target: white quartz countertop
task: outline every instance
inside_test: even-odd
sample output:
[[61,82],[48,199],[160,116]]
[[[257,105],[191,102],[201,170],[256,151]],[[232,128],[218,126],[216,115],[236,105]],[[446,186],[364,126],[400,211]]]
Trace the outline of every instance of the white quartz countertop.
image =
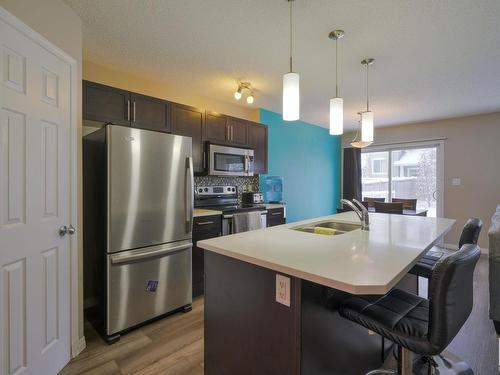
[[354,294],[386,294],[407,273],[425,251],[431,247],[451,229],[456,220],[452,219],[370,213],[370,231],[353,230],[344,234],[333,236],[302,232],[290,229],[305,224],[330,220],[334,221],[359,224],[359,219],[353,211],[329,216],[200,241],[197,244],[200,248],[293,276]]
[[222,211],[215,210],[209,209],[203,209],[195,208],[193,211],[193,217],[199,217],[215,215],[221,215],[222,213]]

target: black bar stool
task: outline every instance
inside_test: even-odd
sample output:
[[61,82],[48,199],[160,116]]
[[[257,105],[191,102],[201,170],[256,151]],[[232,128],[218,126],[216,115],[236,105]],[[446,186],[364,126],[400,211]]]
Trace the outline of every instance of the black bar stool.
[[[440,355],[457,334],[469,316],[473,306],[473,274],[475,266],[480,256],[480,250],[477,245],[469,244],[464,244],[460,249],[439,259],[434,267],[430,282],[430,298],[426,299],[399,289],[394,289],[383,296],[354,296],[346,300],[340,308],[340,314],[344,317],[361,325],[377,333],[398,345],[400,354],[398,360],[398,374],[405,375],[412,374],[411,354],[415,353],[422,356],[428,363],[429,375],[437,363],[432,357]],[[473,374],[472,370],[463,362],[458,362],[455,368],[449,368],[447,374]],[[453,364],[453,360],[446,360],[448,364]]]
[[[427,252],[409,272],[414,275],[430,279],[434,268],[438,260],[442,257],[456,251],[457,250],[449,250],[435,246]],[[463,228],[459,242],[458,248],[460,249],[464,244],[476,244],[482,228],[483,222],[478,218],[469,218]]]

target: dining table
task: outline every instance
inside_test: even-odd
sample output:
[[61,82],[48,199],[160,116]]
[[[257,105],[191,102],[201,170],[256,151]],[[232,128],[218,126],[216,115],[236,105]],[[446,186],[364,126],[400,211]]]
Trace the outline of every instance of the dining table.
[[[428,212],[428,210],[424,209],[418,209],[418,208],[414,210],[410,209],[403,209],[402,215],[414,216],[419,216],[426,217]],[[370,213],[374,213],[376,212],[374,207],[368,207],[369,214]],[[337,213],[343,213],[341,212],[351,211],[340,208],[337,208]]]
[[[403,209],[402,215],[416,216],[422,216],[426,217],[427,215],[428,210],[424,209],[418,209],[418,208],[414,210],[410,209]],[[368,207],[368,211],[371,213],[375,213],[376,212],[374,207]]]

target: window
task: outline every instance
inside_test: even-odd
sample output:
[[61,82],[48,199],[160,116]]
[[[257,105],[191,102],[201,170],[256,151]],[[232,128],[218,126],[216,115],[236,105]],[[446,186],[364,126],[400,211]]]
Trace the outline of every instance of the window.
[[372,159],[372,174],[375,175],[380,175],[384,174],[384,167],[386,163],[386,160],[382,158],[376,158]]
[[395,198],[417,199],[417,209],[426,210],[428,216],[436,216],[442,195],[440,189],[441,164],[438,152],[441,144],[413,144],[406,146],[396,144],[363,149],[361,156],[362,178],[362,197],[385,198],[386,203]]

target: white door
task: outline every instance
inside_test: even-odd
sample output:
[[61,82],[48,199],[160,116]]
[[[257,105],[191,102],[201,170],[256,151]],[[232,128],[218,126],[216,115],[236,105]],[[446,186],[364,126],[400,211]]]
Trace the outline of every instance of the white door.
[[0,228],[0,374],[56,374],[70,359],[70,240],[68,235],[60,236],[58,228],[69,225],[70,195],[70,96],[71,66],[16,29],[0,18]]

